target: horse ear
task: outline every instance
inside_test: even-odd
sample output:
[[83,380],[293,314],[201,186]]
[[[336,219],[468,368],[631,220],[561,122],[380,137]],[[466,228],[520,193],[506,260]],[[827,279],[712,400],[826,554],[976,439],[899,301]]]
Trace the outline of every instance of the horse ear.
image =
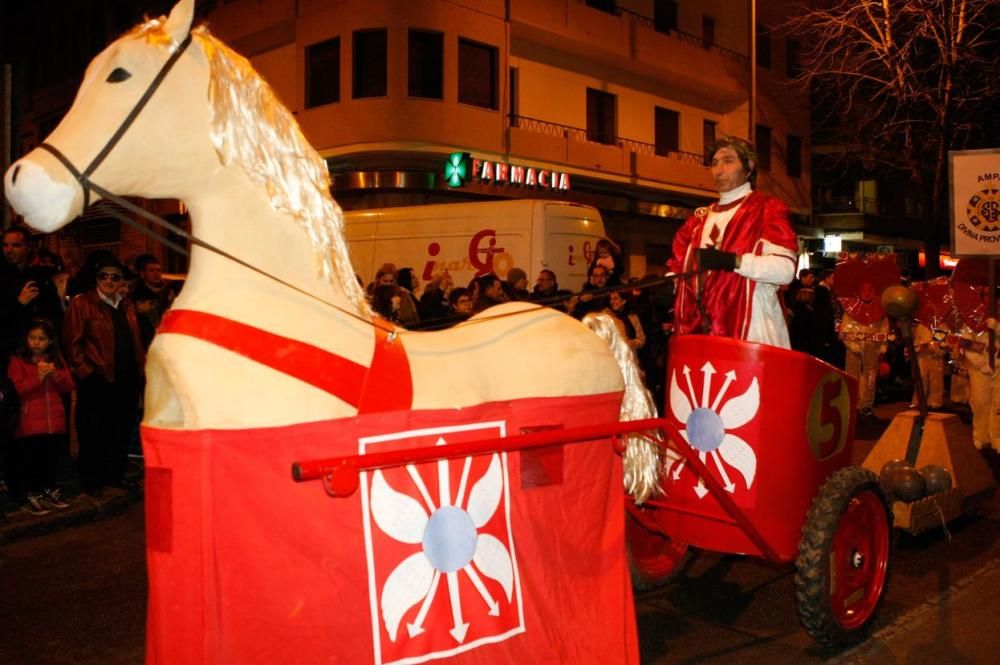
[[194,15],[194,0],[180,0],[172,9],[165,25],[165,29],[170,35],[173,41],[178,44],[182,42],[187,36],[190,30]]

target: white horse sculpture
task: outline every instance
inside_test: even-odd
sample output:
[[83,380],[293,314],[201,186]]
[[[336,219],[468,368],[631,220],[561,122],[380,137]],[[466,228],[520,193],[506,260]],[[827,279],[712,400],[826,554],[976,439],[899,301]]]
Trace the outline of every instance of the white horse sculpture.
[[[150,662],[384,662],[453,656],[465,662],[497,662],[520,655],[530,661],[588,662],[599,647],[602,662],[631,662],[635,657],[626,567],[623,562],[621,499],[602,504],[599,514],[564,512],[616,494],[622,468],[605,446],[588,444],[561,451],[555,502],[534,504],[550,487],[517,498],[512,485],[527,487],[524,457],[498,455],[460,466],[453,497],[447,465],[436,470],[440,504],[459,506],[468,480],[468,508],[480,540],[458,572],[416,561],[407,582],[380,564],[379,536],[391,544],[421,538],[431,531],[435,502],[422,490],[425,507],[392,487],[408,481],[404,469],[364,475],[361,501],[328,499],[314,486],[293,484],[287,470],[294,459],[363,453],[377,443],[442,435],[438,443],[467,429],[480,438],[526,429],[652,417],[652,408],[627,349],[606,319],[591,323],[611,344],[565,314],[524,304],[506,304],[447,331],[413,334],[374,322],[349,262],[339,208],[330,197],[327,165],[306,142],[293,118],[248,63],[201,28],[191,29],[194,0],[182,0],[167,18],[148,21],[111,45],[90,64],[73,107],[43,146],[16,162],[5,176],[7,198],[34,228],[51,233],[78,216],[99,190],[127,196],[180,199],[189,209],[195,238],[188,280],[148,353],[144,427],[150,579]],[[631,445],[626,453],[642,461],[627,470],[625,484],[641,501],[656,484],[656,454]],[[572,581],[605,606],[572,618],[580,634],[560,633],[551,614],[580,600]],[[474,592],[499,599],[479,621],[487,632],[473,641],[458,610]],[[445,636],[432,630],[435,589],[446,578],[452,607]],[[550,536],[553,540],[546,563],[521,560]],[[267,650],[309,643],[308,651],[282,658]],[[501,503],[507,512],[505,529],[482,507]],[[425,534],[405,536],[397,524],[409,515]],[[563,571],[564,580],[532,575],[535,564]],[[547,630],[546,645],[519,643],[533,631]],[[370,605],[370,625],[343,620]],[[336,563],[350,541],[364,557]],[[590,561],[582,578],[568,571],[573,561]],[[614,604],[598,600],[610,588],[619,594]],[[507,650],[476,656],[484,644]],[[464,570],[473,588],[453,577]]]

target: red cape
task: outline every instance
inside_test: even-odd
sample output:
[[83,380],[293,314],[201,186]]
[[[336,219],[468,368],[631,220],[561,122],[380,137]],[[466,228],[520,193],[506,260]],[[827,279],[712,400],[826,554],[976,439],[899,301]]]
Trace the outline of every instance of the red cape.
[[[797,253],[797,238],[788,218],[788,207],[777,198],[758,192],[752,192],[727,225],[719,250],[740,254],[762,254],[761,239]],[[702,299],[703,308],[711,321],[709,334],[745,339],[749,326],[755,282],[733,272],[713,271],[700,276],[704,284]],[[697,270],[694,250],[701,246],[701,235],[707,215],[707,209],[699,209],[685,223],[675,236],[673,243],[673,257],[668,263],[669,270],[678,273]],[[697,276],[678,282],[675,306],[675,327],[678,334],[702,333],[702,315],[697,306]]]

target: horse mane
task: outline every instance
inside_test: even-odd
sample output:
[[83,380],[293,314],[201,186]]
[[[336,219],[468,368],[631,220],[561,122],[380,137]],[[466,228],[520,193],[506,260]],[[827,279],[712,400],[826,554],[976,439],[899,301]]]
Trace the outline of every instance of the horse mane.
[[[200,42],[210,66],[209,101],[211,105],[212,141],[221,162],[227,165],[235,161],[253,182],[266,190],[271,205],[278,211],[289,215],[306,231],[316,252],[320,270],[325,278],[337,281],[358,313],[368,319],[370,310],[351,264],[344,236],[343,213],[330,194],[331,182],[326,162],[306,140],[294,118],[248,61],[212,35],[204,25],[192,29],[192,37]],[[147,20],[133,31],[132,35],[145,37],[150,41],[173,43],[163,28],[165,18]]]

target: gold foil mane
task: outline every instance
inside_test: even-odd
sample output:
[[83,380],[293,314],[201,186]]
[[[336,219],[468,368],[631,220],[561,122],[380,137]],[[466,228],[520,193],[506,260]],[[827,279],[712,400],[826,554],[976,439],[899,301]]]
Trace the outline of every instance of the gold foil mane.
[[[317,254],[318,268],[326,279],[335,280],[359,314],[369,319],[370,310],[355,276],[344,238],[343,213],[330,194],[330,179],[326,162],[306,140],[294,118],[248,61],[210,34],[206,27],[200,26],[191,30],[193,39],[202,47],[210,67],[209,102],[211,106],[211,139],[221,162],[226,165],[236,162],[255,184],[265,189],[271,205],[278,211],[289,215],[306,231]],[[165,17],[146,21],[131,31],[128,36],[145,38],[150,44],[170,44],[172,49],[177,47],[164,28]]]

